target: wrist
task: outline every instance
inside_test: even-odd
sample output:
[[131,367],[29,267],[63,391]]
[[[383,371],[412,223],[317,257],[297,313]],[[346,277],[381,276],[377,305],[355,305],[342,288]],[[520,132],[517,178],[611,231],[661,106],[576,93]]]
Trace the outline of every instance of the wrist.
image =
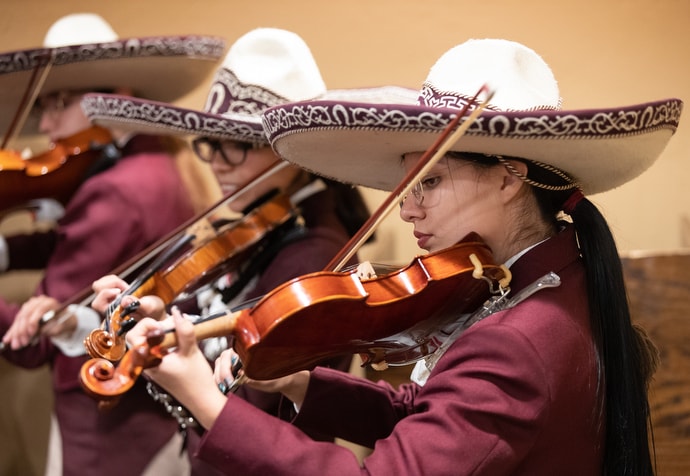
[[216,390],[205,396],[206,398],[199,402],[201,404],[193,414],[200,425],[207,430],[211,428],[224,408],[228,398],[216,389]]
[[301,371],[291,375],[290,382],[280,391],[284,396],[293,402],[297,411],[301,407],[304,401],[306,394],[310,378],[310,371]]

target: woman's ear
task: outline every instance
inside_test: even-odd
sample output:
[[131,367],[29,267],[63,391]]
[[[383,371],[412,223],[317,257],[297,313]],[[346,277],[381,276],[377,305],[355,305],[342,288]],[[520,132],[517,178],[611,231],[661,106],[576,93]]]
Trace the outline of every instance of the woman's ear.
[[[523,162],[515,160],[506,160],[507,164],[501,167],[503,180],[501,190],[504,197],[505,203],[511,200],[519,191],[525,183],[523,179],[519,176],[525,177],[527,176],[528,169],[527,165]],[[516,171],[520,176],[515,173]]]

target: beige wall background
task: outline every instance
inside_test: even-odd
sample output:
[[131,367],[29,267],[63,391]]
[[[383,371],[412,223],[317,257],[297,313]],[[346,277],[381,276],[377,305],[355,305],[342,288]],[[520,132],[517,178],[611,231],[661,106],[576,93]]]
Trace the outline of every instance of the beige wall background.
[[[220,0],[125,0],[119,1],[67,0],[4,0],[0,8],[0,50],[7,51],[40,45],[47,28],[60,16],[77,11],[90,11],[102,14],[122,37],[190,33],[214,34],[226,38],[229,44],[250,29],[267,26],[285,28],[300,34],[311,48],[329,88],[341,88],[392,84],[419,88],[432,64],[443,52],[469,38],[500,37],[519,41],[538,51],[552,67],[560,85],[565,108],[621,106],[669,97],[690,99],[690,2],[684,0],[541,0],[468,2],[464,0],[255,0],[251,2]],[[690,162],[690,119],[682,118],[680,128],[659,160],[642,176],[616,190],[591,197],[606,213],[621,250],[669,250],[690,246],[690,202],[685,194]],[[405,260],[419,252],[409,236],[410,230],[394,215],[381,228],[379,247],[364,253],[383,260]],[[181,101],[185,106],[202,108],[207,90],[206,84]],[[383,199],[379,192],[366,192],[373,207]]]
[[[227,0],[1,0],[0,5],[0,51],[7,52],[41,45],[46,30],[58,17],[75,12],[96,12],[105,17],[122,37],[194,33],[226,37],[228,44],[255,27],[277,27],[295,31],[309,44],[330,89],[391,84],[419,88],[435,60],[449,48],[470,38],[499,37],[522,42],[539,52],[551,66],[558,79],[565,109],[619,106],[672,97],[690,100],[690,1],[684,0],[497,0],[470,2],[463,0],[259,0],[242,2]],[[690,169],[690,118],[684,116],[679,129],[660,159],[642,176],[616,190],[590,197],[606,213],[621,250],[667,251],[690,247],[690,201],[685,193]],[[51,400],[46,368],[20,378],[0,360],[0,392],[11,400],[1,404],[7,410],[0,415],[0,474],[41,474],[46,440],[47,418]],[[377,243],[361,251],[365,260],[407,262],[419,252],[410,235],[410,228],[393,215],[380,227]],[[38,275],[11,274],[0,278],[0,294],[18,298],[31,292]],[[202,108],[208,84],[189,94],[180,104]],[[365,191],[371,207],[376,207],[384,197],[381,192]],[[35,405],[29,397],[42,394],[43,405]],[[20,414],[7,424],[4,417]],[[161,82],[175,79],[160,77]],[[26,414],[35,420],[24,420]]]

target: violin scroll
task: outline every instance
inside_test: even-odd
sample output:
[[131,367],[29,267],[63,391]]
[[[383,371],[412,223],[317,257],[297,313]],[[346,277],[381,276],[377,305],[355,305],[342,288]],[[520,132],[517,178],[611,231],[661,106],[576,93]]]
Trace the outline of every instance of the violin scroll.
[[123,358],[126,352],[126,344],[124,338],[113,334],[100,328],[91,331],[88,336],[84,339],[84,346],[89,355],[94,358],[105,359],[112,362],[116,362]]
[[117,367],[111,361],[104,358],[89,359],[81,368],[79,378],[86,393],[97,399],[101,408],[106,408],[114,406],[122,395],[131,389],[139,376],[145,368],[158,365],[163,356],[161,348],[154,346],[152,347],[137,347],[126,353]]

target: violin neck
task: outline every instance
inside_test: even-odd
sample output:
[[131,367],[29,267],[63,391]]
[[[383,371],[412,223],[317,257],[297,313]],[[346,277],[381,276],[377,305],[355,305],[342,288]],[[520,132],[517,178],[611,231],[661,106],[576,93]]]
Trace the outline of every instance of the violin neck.
[[[236,327],[236,324],[242,311],[232,312],[200,320],[194,326],[195,335],[197,342],[208,338],[226,336],[231,335]],[[177,336],[173,329],[166,332],[159,346],[164,349],[168,349],[177,346]]]

